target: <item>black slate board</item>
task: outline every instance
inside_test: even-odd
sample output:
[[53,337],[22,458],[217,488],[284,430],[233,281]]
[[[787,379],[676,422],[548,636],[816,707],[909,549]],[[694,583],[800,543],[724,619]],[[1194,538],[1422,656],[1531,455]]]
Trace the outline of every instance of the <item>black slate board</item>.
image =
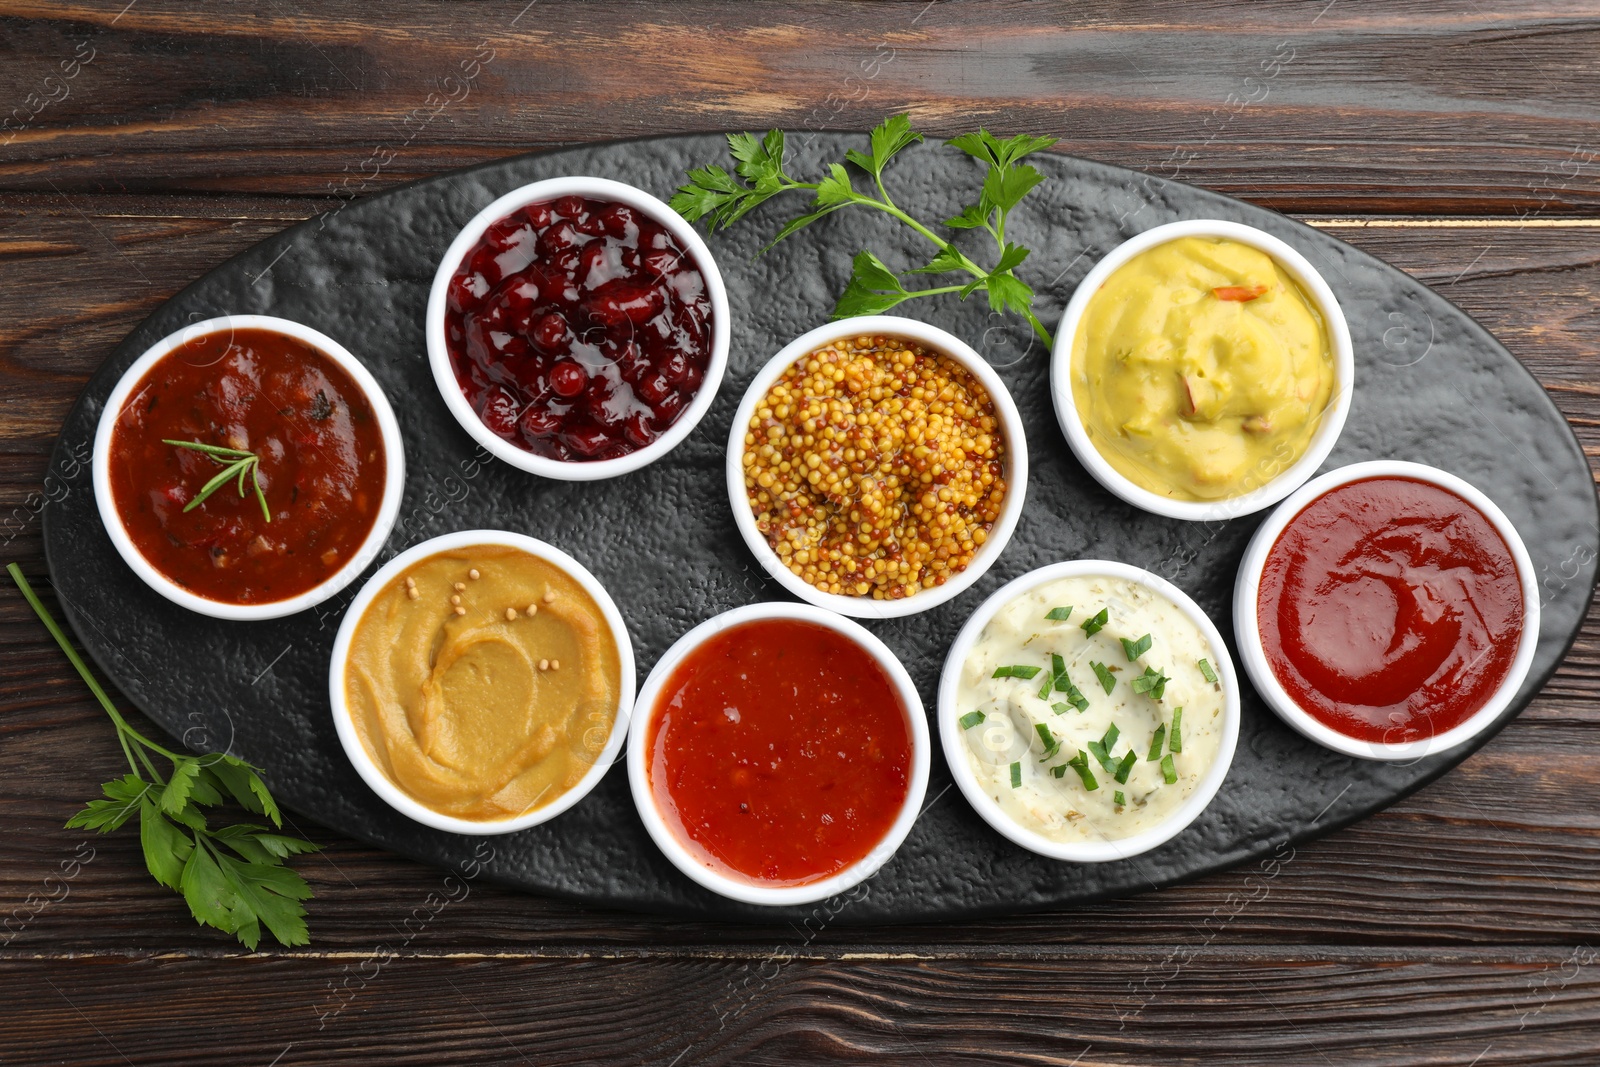
[[[60,431],[52,469],[78,472],[43,515],[49,570],[68,618],[96,662],[140,708],[194,750],[228,749],[257,763],[284,806],[342,832],[421,860],[452,867],[489,856],[483,876],[512,886],[610,905],[725,919],[790,918],[816,913],[841,922],[877,923],[972,916],[1131,894],[1256,858],[1365,816],[1441,775],[1480,744],[1412,764],[1379,764],[1334,755],[1292,733],[1246,688],[1238,755],[1216,801],[1192,826],[1162,848],[1125,862],[1082,866],[1048,861],[1011,845],[983,824],[952,785],[936,741],[927,808],[895,859],[850,900],[777,912],[727,902],[693,885],[666,862],[644,833],[617,765],[589,798],[550,824],[507,837],[465,838],[421,828],[393,812],[363,785],[343,755],[330,720],[325,674],[333,635],[357,584],[319,609],[270,623],[221,623],[178,609],[147,588],[119,559],[98,520],[85,459],[103,403],[121,373],[154,341],[185,324],[225,313],[271,313],[304,322],[339,340],[367,364],[388,393],[407,435],[408,482],[400,519],[382,560],[425,538],[468,526],[520,530],[566,548],[608,584],[629,622],[642,677],[675,638],[714,612],[783,594],[745,550],[726,506],[722,455],[732,413],[753,373],[785,342],[825,320],[857,249],[870,246],[895,266],[928,258],[920,239],[863,210],[834,214],[757,261],[753,255],[799,201],[770,203],[710,244],[726,277],[734,321],[729,372],[712,412],[674,454],[639,473],[602,483],[548,483],[485,456],[450,417],[429,374],[423,338],[424,305],[436,263],[460,226],[494,197],[533,179],[584,173],[631,182],[665,199],[688,167],[724,157],[723,138],[707,135],[609,144],[517,158],[408,185],[298,225],[236,257],[178,294],[124,340],[92,380]],[[1012,215],[1011,235],[1035,250],[1022,273],[1040,292],[1040,317],[1053,327],[1075,285],[1103,253],[1134,233],[1178,218],[1215,217],[1254,224],[1297,246],[1327,278],[1350,319],[1359,383],[1347,426],[1326,468],[1384,456],[1426,462],[1460,474],[1494,498],[1524,535],[1545,589],[1541,638],[1532,670],[1508,719],[1545,683],[1576,634],[1593,592],[1600,523],[1589,467],[1564,419],[1531,375],[1472,319],[1407,275],[1302,224],[1208,191],[1074,158],[1050,155],[1037,163],[1050,179]],[[1002,582],[1067,557],[1106,557],[1153,569],[1184,587],[1231,637],[1230,598],[1237,563],[1260,515],[1222,524],[1185,523],[1144,514],[1103,492],[1072,458],[1051,411],[1047,354],[1023,328],[990,313],[982,299],[915,303],[904,310],[961,335],[989,358],[1010,386],[1028,429],[1032,466],[1027,508],[1007,552],[976,587],[946,606],[902,620],[866,623],[903,657],[930,710],[945,650],[967,614]],[[981,176],[962,154],[932,144],[911,148],[891,167],[890,192],[915,215],[936,220],[954,214]],[[792,171],[812,175],[866,138],[835,134],[791,137]]]

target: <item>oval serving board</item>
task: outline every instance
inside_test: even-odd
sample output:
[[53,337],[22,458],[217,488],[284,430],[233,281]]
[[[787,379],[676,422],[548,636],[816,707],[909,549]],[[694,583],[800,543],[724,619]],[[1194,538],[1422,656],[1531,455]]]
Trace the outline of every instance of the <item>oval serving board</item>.
[[[487,457],[449,415],[430,374],[423,341],[424,305],[437,262],[461,225],[497,196],[528,181],[575,173],[619,179],[667,198],[690,166],[725,160],[724,138],[708,135],[617,143],[525,156],[405,186],[298,225],[230,260],[171,299],[113,351],[66,420],[56,447],[56,470],[87,453],[103,403],[121,373],[153,342],[188,323],[227,313],[277,314],[325,331],[362,359],[385,388],[406,433],[407,488],[400,518],[382,560],[425,538],[465,527],[505,528],[548,540],[578,557],[607,584],[630,626],[641,677],[676,638],[712,613],[782,594],[740,542],[725,495],[722,457],[732,415],[751,376],[784,343],[826,319],[856,251],[869,246],[895,267],[924,263],[931,251],[906,229],[854,208],[827,217],[758,260],[753,255],[802,202],[779,197],[709,243],[726,278],[733,313],[730,369],[714,408],[688,440],[664,460],[626,477],[591,484],[544,481]],[[812,910],[771,911],[721,900],[681,877],[650,843],[632,805],[623,766],[615,766],[591,796],[550,824],[506,837],[469,838],[428,830],[394,813],[361,782],[342,752],[330,718],[326,678],[331,641],[358,584],[320,608],[270,623],[220,623],[177,608],[146,587],[115,554],[96,512],[86,463],[77,480],[44,514],[46,551],[54,586],[82,644],[133,702],[192,749],[231,751],[259,764],[280,803],[327,826],[422,861],[453,867],[486,857],[485,877],[514,887],[605,904],[720,919],[791,919]],[[1508,720],[1544,685],[1576,634],[1593,592],[1600,528],[1591,471],[1562,415],[1528,372],[1476,322],[1406,274],[1291,219],[1207,191],[1065,156],[1037,160],[1048,179],[1011,217],[1012,237],[1035,251],[1020,273],[1038,289],[1040,319],[1054,326],[1077,281],[1117,242],[1157,224],[1195,216],[1240,220],[1278,235],[1302,251],[1326,277],[1350,318],[1358,385],[1344,434],[1326,467],[1383,457],[1419,460],[1457,473],[1489,493],[1523,532],[1545,590],[1538,656]],[[1125,862],[1083,866],[1046,860],[1009,844],[967,807],[936,750],[926,809],[900,852],[873,880],[825,908],[839,922],[881,923],[983,915],[1136,893],[1273,853],[1278,846],[1328,832],[1387,805],[1447,771],[1495,732],[1454,753],[1407,764],[1368,763],[1327,752],[1284,727],[1246,685],[1238,753],[1217,799],[1193,825],[1162,848]],[[1260,516],[1207,525],[1143,514],[1102,490],[1074,460],[1053,417],[1046,351],[1013,321],[991,314],[981,299],[919,301],[903,310],[947,328],[982,351],[1009,384],[1027,427],[1032,464],[1026,511],[1007,550],[981,582],[946,606],[901,620],[866,623],[903,657],[931,712],[944,652],[968,613],[1005,580],[1057,560],[1100,556],[1152,569],[1184,587],[1231,637],[1230,593],[1241,552]],[[891,195],[922,219],[953,216],[982,176],[963,154],[930,143],[906,150],[889,171]],[[864,136],[791,136],[791,172],[815,175]]]

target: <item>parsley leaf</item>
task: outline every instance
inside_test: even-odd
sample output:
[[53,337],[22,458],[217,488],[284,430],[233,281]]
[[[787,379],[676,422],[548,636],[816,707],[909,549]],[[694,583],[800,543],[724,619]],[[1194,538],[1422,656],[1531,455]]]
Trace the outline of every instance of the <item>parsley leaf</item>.
[[[1045,177],[1021,158],[1054,145],[1055,139],[1020,134],[1003,141],[983,129],[951,139],[949,145],[969,154],[986,168],[977,200],[943,223],[952,230],[984,230],[994,241],[996,261],[989,269],[895,204],[884,183],[885,168],[901,151],[923,140],[904,113],[887,117],[869,134],[869,151],[851,149],[817,181],[800,181],[786,172],[784,134],[776,129],[761,137],[749,132],[727,137],[734,173],[714,164],[688,170],[686,182],[671,199],[671,207],[690,222],[705,221],[710,229],[726,228],[772,197],[784,192],[803,191],[812,194],[810,210],[785,224],[763,251],[835,210],[855,204],[888,214],[934,245],[936,250],[928,264],[907,270],[911,274],[966,274],[966,280],[924,289],[908,289],[896,274],[873,255],[863,270],[865,251],[856,256],[853,272],[833,311],[834,319],[880,313],[914,297],[954,293],[962,300],[979,290],[986,291],[991,310],[1018,313],[1047,346],[1054,342],[1033,310],[1034,290],[1014,273],[1029,255],[1028,249],[1006,241],[1006,217]],[[847,163],[871,176],[874,192],[863,193],[854,186]]]
[[[260,943],[263,928],[286,947],[309,943],[303,902],[313,895],[306,881],[282,863],[287,857],[317,850],[317,845],[249,822],[213,829],[202,809],[222,805],[225,795],[247,811],[268,817],[275,827],[281,826],[280,812],[254,766],[225,753],[196,756],[171,751],[138,733],[122,716],[16,566],[6,568],[23,595],[112,720],[131,773],[102,784],[103,799],[92,800],[69,820],[66,826],[111,833],[138,815],[141,846],[148,871],[159,884],[181,892],[195,920],[233,935],[253,951]],[[158,759],[171,765],[166,776],[157,771]]]

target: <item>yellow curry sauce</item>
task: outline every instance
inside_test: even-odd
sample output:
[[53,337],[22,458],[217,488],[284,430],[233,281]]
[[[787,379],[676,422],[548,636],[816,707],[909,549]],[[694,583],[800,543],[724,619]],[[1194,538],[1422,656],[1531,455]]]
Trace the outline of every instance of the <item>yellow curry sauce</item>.
[[518,549],[487,545],[443,552],[419,561],[388,584],[371,602],[354,630],[345,677],[347,703],[365,748],[386,776],[407,795],[436,812],[468,820],[495,821],[512,818],[550,803],[577,784],[599,758],[616,717],[621,685],[620,659],[614,635],[597,603],[578,581],[557,566]]
[[1176,500],[1213,501],[1257,490],[1304,455],[1337,386],[1327,326],[1315,302],[1268,253],[1231,240],[1193,237],[1173,240],[1139,253],[1113,273],[1090,300],[1073,341],[1071,369],[1074,400],[1082,424],[1097,450],[1117,471],[1142,488]]

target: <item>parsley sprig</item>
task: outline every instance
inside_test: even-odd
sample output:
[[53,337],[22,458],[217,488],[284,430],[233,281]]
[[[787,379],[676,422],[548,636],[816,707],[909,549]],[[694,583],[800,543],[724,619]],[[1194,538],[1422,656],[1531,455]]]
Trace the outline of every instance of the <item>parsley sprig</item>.
[[[907,114],[888,117],[870,134],[870,153],[851,148],[845,159],[870,177],[874,191],[861,192],[845,163],[831,163],[826,176],[815,182],[799,181],[784,169],[785,141],[783,131],[731,134],[728,138],[734,173],[714,164],[688,171],[688,181],[671,200],[671,206],[690,223],[704,219],[712,230],[729,227],[766,200],[784,192],[807,191],[814,196],[808,212],[787,222],[762,252],[821,218],[850,205],[881,211],[905,224],[933,245],[936,251],[927,263],[903,272],[893,270],[872,252],[864,249],[854,256],[852,276],[832,311],[835,319],[882,313],[909,299],[955,292],[963,300],[981,289],[995,312],[1012,311],[1025,318],[1037,336],[1050,346],[1051,336],[1032,310],[1034,291],[1014,273],[1031,251],[1006,239],[1007,216],[1045,177],[1022,158],[1054,145],[1057,139],[1019,134],[1003,141],[983,129],[950,139],[948,143],[987,167],[979,199],[942,224],[953,230],[984,230],[997,248],[993,267],[984,267],[948,239],[904,211],[888,193],[883,178],[885,168],[900,151],[924,138],[912,129]],[[901,275],[965,274],[969,277],[953,284],[912,289]]]
[[[147,868],[159,883],[182,893],[196,921],[235,935],[250,950],[258,947],[263,927],[285,947],[309,943],[302,902],[313,896],[308,884],[283,862],[289,856],[318,850],[311,842],[273,832],[282,825],[280,812],[254,766],[228,754],[188,755],[171,751],[140,734],[122,717],[15,563],[6,570],[112,720],[131,773],[103,784],[104,798],[91,801],[65,825],[110,833],[137,816]],[[201,808],[223,804],[225,797],[272,822],[273,827],[244,822],[213,829]],[[165,776],[157,768],[158,759],[171,764]]]

